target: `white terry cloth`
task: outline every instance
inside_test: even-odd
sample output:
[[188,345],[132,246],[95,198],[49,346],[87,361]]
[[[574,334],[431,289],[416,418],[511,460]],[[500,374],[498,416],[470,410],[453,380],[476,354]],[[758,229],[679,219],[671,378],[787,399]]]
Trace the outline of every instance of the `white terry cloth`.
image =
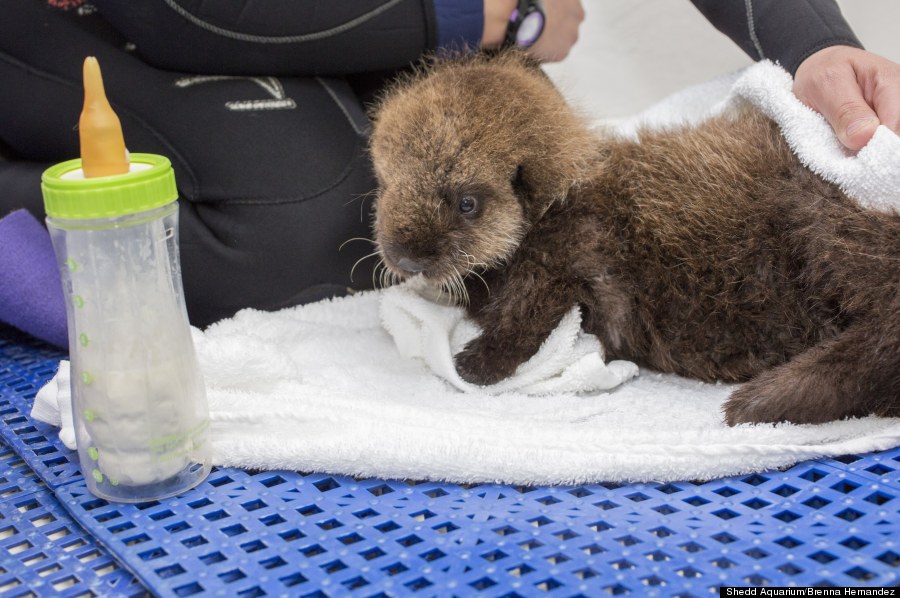
[[450,307],[423,298],[420,293],[423,289],[418,278],[408,283],[388,288],[383,293],[381,308],[381,320],[386,330],[393,336],[400,356],[406,359],[419,357],[435,373],[460,390],[468,392],[480,392],[493,395],[514,392],[529,394],[546,394],[593,391],[610,389],[638,374],[638,367],[630,362],[617,360],[605,365],[602,346],[596,336],[581,331],[581,315],[577,307],[573,307],[542,345],[534,356],[519,367],[513,376],[494,385],[481,387],[461,379],[454,366],[453,358],[467,343],[481,333],[476,325],[464,316],[463,309]]
[[[380,322],[387,291],[375,291],[269,313],[249,309],[193,335],[207,384],[215,464],[255,469],[289,469],[371,477],[524,484],[583,483],[600,481],[701,480],[778,468],[809,458],[886,449],[900,444],[900,419],[864,418],[816,426],[776,425],[726,427],[719,408],[733,386],[704,383],[647,371],[609,391],[537,395],[516,391],[498,394],[463,392],[434,374],[422,359],[401,357],[395,340]],[[53,381],[35,402],[58,406]],[[455,318],[454,314],[442,313],[436,317]],[[457,309],[436,305],[438,311]]]
[[74,450],[76,446],[75,434],[71,404],[70,367],[69,361],[61,360],[57,372],[51,380],[39,390],[35,398],[31,414],[34,419],[60,427],[60,440],[68,448]]
[[633,138],[640,127],[664,127],[681,124],[694,124],[746,101],[755,105],[778,124],[790,147],[804,165],[854,198],[863,206],[884,211],[900,210],[900,137],[883,125],[879,126],[870,142],[854,155],[842,145],[824,117],[800,102],[792,92],[792,78],[784,69],[766,59],[736,73],[677,92],[632,118],[604,123],[620,134]]
[[[703,383],[644,370],[634,379],[632,365],[590,358],[597,339],[577,332],[578,311],[571,312],[543,348],[546,357],[521,367],[515,379],[489,389],[472,389],[454,375],[450,356],[474,331],[455,308],[426,302],[406,286],[267,313],[247,309],[194,335],[209,394],[214,463],[225,466],[326,472],[370,477],[523,484],[700,480],[780,468],[806,459],[888,449],[900,444],[900,418],[861,418],[814,426],[790,424],[726,427],[720,409],[733,386]],[[868,205],[887,209],[898,204],[898,137],[883,128],[857,156],[842,153],[830,129],[793,127],[793,116],[820,118],[795,107],[783,107],[785,132],[822,151],[808,153],[809,165]],[[625,135],[639,122],[660,126],[701,119],[743,99],[769,101],[777,108],[786,102],[783,70],[762,62],[733,77],[688,89],[618,127]],[[70,409],[61,378],[53,381],[37,395],[33,416],[58,425],[58,412]]]

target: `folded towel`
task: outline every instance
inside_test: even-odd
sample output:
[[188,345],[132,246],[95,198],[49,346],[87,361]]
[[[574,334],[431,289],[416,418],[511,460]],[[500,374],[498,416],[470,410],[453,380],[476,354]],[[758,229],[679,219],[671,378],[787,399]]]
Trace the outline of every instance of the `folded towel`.
[[[534,484],[621,481],[707,479],[785,466],[807,458],[884,449],[900,444],[900,419],[866,418],[813,426],[724,426],[719,407],[733,387],[699,382],[646,371],[609,392],[530,395],[517,390],[495,395],[479,392],[462,392],[435,374],[422,359],[401,357],[396,340],[380,324],[387,292],[370,292],[270,313],[246,310],[193,336],[207,383],[215,464],[245,468],[320,471],[370,477]],[[60,404],[52,383],[36,397],[35,418]],[[437,318],[456,318],[454,307],[434,306]]]
[[513,376],[494,385],[482,387],[468,383],[458,375],[452,357],[480,333],[476,325],[465,317],[462,308],[446,306],[423,298],[419,279],[407,283],[386,289],[383,294],[380,313],[384,327],[393,336],[401,358],[421,358],[433,372],[463,391],[499,394],[517,391],[526,394],[546,394],[603,390],[612,388],[637,374],[637,365],[626,361],[615,361],[605,364],[601,345],[597,337],[581,331],[581,316],[577,307],[573,307],[532,358],[518,368]]
[[[247,310],[193,335],[208,387],[215,463],[226,466],[332,472],[359,476],[524,484],[579,483],[602,481],[703,480],[782,467],[810,458],[888,449],[900,444],[900,419],[870,417],[816,425],[724,426],[720,409],[733,386],[706,383],[645,371],[633,378],[634,367],[626,362],[603,365],[596,340],[577,331],[578,312],[573,310],[541,349],[543,356],[524,364],[504,386],[475,389],[458,379],[452,367],[452,351],[478,332],[462,318],[458,309],[419,298],[413,284],[269,313]],[[724,79],[688,90],[616,129],[625,136],[640,122],[664,127],[684,119],[693,122],[741,101],[756,101],[746,86],[777,106],[798,101],[781,93],[784,71],[762,62],[731,81]],[[810,168],[822,168],[852,195],[874,207],[892,209],[899,197],[884,183],[900,173],[900,163],[891,157],[900,143],[893,133],[878,131],[870,156],[841,154],[838,168],[812,151]],[[836,142],[830,129],[805,130],[791,119],[799,113],[804,121],[812,112],[785,108],[782,126],[789,141],[797,135],[820,149]],[[35,416],[67,405],[64,397],[54,395],[52,384],[37,397]],[[770,77],[782,82],[770,87]]]
[[62,443],[69,449],[76,450],[76,443],[71,402],[71,392],[70,363],[66,360],[62,360],[54,377],[37,392],[31,414],[34,419],[45,422],[60,428],[59,436]]
[[803,164],[826,180],[839,186],[844,192],[858,200],[863,206],[884,211],[900,210],[900,138],[884,125],[880,125],[870,141],[854,156],[840,143],[827,121],[819,114],[797,100],[792,91],[792,79],[786,71],[767,61],[749,68],[738,80],[732,90],[733,97],[740,98],[757,106],[779,125],[788,143]]
[[56,260],[48,232],[27,210],[17,210],[0,219],[0,320],[5,322],[40,339],[63,348],[68,348],[67,326],[64,299]]
[[789,145],[802,164],[826,180],[838,186],[865,207],[884,211],[900,210],[900,137],[883,125],[879,126],[869,143],[854,155],[842,145],[823,116],[806,106],[792,94],[792,77],[779,66],[767,60],[732,74],[679,91],[631,118],[601,123],[620,135],[634,137],[639,129],[696,123],[746,102],[756,106],[778,124]]

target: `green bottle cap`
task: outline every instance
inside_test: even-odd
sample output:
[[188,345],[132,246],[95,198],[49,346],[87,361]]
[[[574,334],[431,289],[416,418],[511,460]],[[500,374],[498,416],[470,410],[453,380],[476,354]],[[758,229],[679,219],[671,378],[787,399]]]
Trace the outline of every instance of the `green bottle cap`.
[[130,154],[131,171],[123,174],[90,178],[84,178],[81,172],[81,159],[75,159],[52,166],[43,173],[41,186],[47,215],[55,218],[75,220],[97,219],[128,215],[161,207],[178,199],[173,169],[168,159],[157,154]]

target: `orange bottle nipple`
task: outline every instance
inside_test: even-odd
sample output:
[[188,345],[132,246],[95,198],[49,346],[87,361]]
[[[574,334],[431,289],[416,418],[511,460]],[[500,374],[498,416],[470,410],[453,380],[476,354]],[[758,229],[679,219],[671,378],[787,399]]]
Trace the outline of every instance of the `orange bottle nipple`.
[[84,177],[89,178],[129,173],[129,165],[120,121],[112,109],[106,96],[98,61],[95,57],[86,57],[83,67],[84,95],[84,105],[79,121],[80,148]]

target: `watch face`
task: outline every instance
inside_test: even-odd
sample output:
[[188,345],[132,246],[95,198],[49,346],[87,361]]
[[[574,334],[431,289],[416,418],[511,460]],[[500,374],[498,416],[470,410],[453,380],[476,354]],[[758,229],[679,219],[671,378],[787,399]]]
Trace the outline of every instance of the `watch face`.
[[526,14],[519,27],[516,33],[516,42],[518,46],[527,47],[532,46],[541,34],[544,26],[544,16],[542,12],[536,11]]

